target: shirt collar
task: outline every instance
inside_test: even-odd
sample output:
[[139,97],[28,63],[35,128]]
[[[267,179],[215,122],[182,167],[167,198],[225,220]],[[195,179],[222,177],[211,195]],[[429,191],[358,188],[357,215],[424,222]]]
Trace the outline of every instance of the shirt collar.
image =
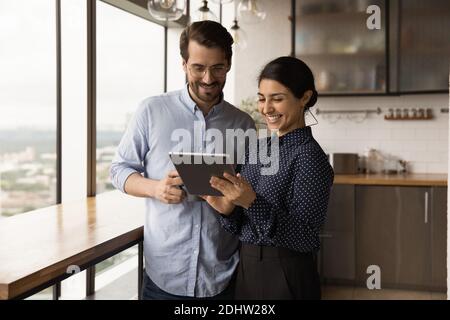
[[188,89],[188,84],[186,84],[183,89],[181,95],[181,99],[184,105],[193,113],[195,113],[197,107],[195,102],[190,96]]
[[[190,85],[186,84],[182,91],[181,95],[181,99],[184,105],[193,113],[200,109],[198,108],[196,103],[195,102],[191,97],[189,93],[189,86]],[[222,92],[220,100],[217,104],[213,106],[208,115],[213,114],[220,111],[223,107],[225,103],[224,97]]]

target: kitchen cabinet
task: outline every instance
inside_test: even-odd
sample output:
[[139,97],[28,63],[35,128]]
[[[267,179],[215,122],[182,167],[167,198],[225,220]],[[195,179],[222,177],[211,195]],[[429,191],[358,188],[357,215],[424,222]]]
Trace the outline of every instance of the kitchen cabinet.
[[[293,29],[292,54],[306,62],[313,71],[318,92],[322,95],[383,95],[390,94],[448,92],[448,71],[450,51],[450,38],[447,33],[450,28],[450,0],[410,0],[406,1],[396,0],[293,0],[292,4],[295,8],[295,16]],[[368,30],[366,22],[370,15],[365,11],[369,5],[377,5],[380,9],[381,29]]]
[[381,271],[381,287],[439,291],[446,291],[447,283],[447,187],[334,184],[331,192],[326,222],[320,235],[321,243],[319,272],[323,283],[366,285],[366,281],[371,274],[367,273],[368,267],[372,265],[379,266]]
[[432,285],[433,289],[441,291],[446,291],[447,281],[447,188],[443,187],[432,187],[431,216],[431,232],[432,236],[431,241]]
[[[393,26],[399,30],[398,58],[398,84],[393,83],[393,90],[398,85],[398,91],[403,93],[427,91],[444,91],[448,90],[448,79],[450,48],[450,1],[446,0],[410,0],[406,1],[394,1],[399,7],[398,19]],[[392,11],[397,10],[395,7]]]
[[446,224],[446,188],[383,186],[357,186],[355,192],[355,229],[356,251],[356,283],[364,285],[369,275],[366,273],[368,265],[378,265],[381,270],[381,287],[387,287],[419,289],[443,289],[446,285],[445,273],[446,255],[446,233],[443,229]]
[[354,223],[355,213],[355,189],[354,185],[333,185],[330,197],[326,223],[320,235],[321,239],[320,263],[320,273],[323,281],[333,280],[343,282],[348,281],[352,282],[355,278],[355,227]]
[[298,0],[295,4],[296,8],[295,31],[295,55],[307,63],[313,71],[317,89],[320,94],[335,94],[348,93],[369,94],[386,92],[386,43],[385,22],[382,18],[381,30],[369,30],[366,25],[367,16],[366,11],[368,5],[373,4],[379,5],[381,9],[381,16],[386,16],[386,1],[365,1],[353,0],[349,1],[335,0],[330,1],[320,0]]

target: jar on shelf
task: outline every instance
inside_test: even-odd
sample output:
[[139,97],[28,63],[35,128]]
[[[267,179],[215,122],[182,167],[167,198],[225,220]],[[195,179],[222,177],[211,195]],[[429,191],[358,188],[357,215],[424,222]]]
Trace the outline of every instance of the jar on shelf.
[[407,119],[409,118],[409,109],[407,108],[405,108],[403,109],[402,118]]
[[394,109],[390,108],[388,109],[387,118],[394,118]]
[[425,110],[423,108],[419,108],[418,111],[418,118],[422,118],[421,119],[425,117]]

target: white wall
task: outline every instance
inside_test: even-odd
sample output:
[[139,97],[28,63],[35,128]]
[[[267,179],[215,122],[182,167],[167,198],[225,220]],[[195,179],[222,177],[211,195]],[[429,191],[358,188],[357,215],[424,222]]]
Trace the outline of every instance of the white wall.
[[179,39],[181,34],[183,30],[182,28],[168,28],[168,37],[167,76],[167,91],[180,90],[185,83],[185,74],[182,68],[182,59],[180,55],[179,44]]
[[269,0],[259,0],[267,13],[266,19],[259,23],[251,25],[240,23],[242,29],[246,32],[248,39],[248,47],[242,51],[235,50],[235,57],[234,65],[235,73],[235,82],[234,103],[238,105],[243,99],[256,96],[257,90],[257,77],[263,66],[271,60],[279,56],[289,55],[291,48],[291,24],[288,18],[290,14],[291,4],[291,0],[279,0],[275,1]]
[[[356,116],[352,121],[343,114],[340,118],[321,115],[316,116],[320,124],[313,127],[313,133],[326,152],[349,152],[363,154],[366,148],[374,148],[388,154],[402,158],[408,162],[408,168],[409,172],[426,173],[448,173],[448,136],[449,132],[448,115],[440,113],[440,109],[448,106],[448,95],[444,94],[437,95],[408,95],[396,97],[343,97],[333,98],[327,97],[319,98],[318,102],[313,109],[325,110],[356,110],[381,108],[383,112],[379,115],[371,115],[365,120],[360,123],[356,122],[362,119],[362,115]],[[432,108],[435,118],[431,120],[421,121],[388,121],[383,119],[389,108]]]
[[[313,127],[314,135],[326,152],[354,152],[362,154],[366,147],[375,148],[408,161],[408,167],[411,172],[426,173],[448,173],[448,114],[440,114],[440,108],[446,107],[448,103],[448,96],[443,94],[439,95],[412,95],[393,97],[354,97],[320,98],[314,109],[332,110],[349,109],[355,110],[380,108],[386,113],[389,108],[432,108],[436,119],[424,121],[387,121],[383,119],[384,114],[377,116],[371,116],[359,124],[344,117],[332,124],[332,119],[327,119],[322,116],[318,116],[319,125]],[[273,1],[269,0],[260,0],[265,7],[267,14],[266,19],[259,24],[251,25],[242,24],[242,28],[248,33],[248,48],[244,51],[235,51],[234,72],[235,81],[234,88],[234,100],[229,101],[237,105],[244,99],[256,95],[257,89],[256,78],[263,65],[272,59],[290,53],[290,38],[291,32],[289,19],[290,11],[290,0]]]

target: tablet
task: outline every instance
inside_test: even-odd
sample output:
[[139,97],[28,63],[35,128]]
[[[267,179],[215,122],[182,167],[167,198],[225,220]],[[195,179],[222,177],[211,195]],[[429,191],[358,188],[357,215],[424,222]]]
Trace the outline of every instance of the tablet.
[[212,176],[223,177],[223,173],[226,172],[235,175],[234,164],[231,163],[229,155],[225,154],[193,153],[181,152],[169,152],[169,156],[180,176],[189,194],[194,195],[203,195],[224,196],[221,192],[211,187],[209,180]]

